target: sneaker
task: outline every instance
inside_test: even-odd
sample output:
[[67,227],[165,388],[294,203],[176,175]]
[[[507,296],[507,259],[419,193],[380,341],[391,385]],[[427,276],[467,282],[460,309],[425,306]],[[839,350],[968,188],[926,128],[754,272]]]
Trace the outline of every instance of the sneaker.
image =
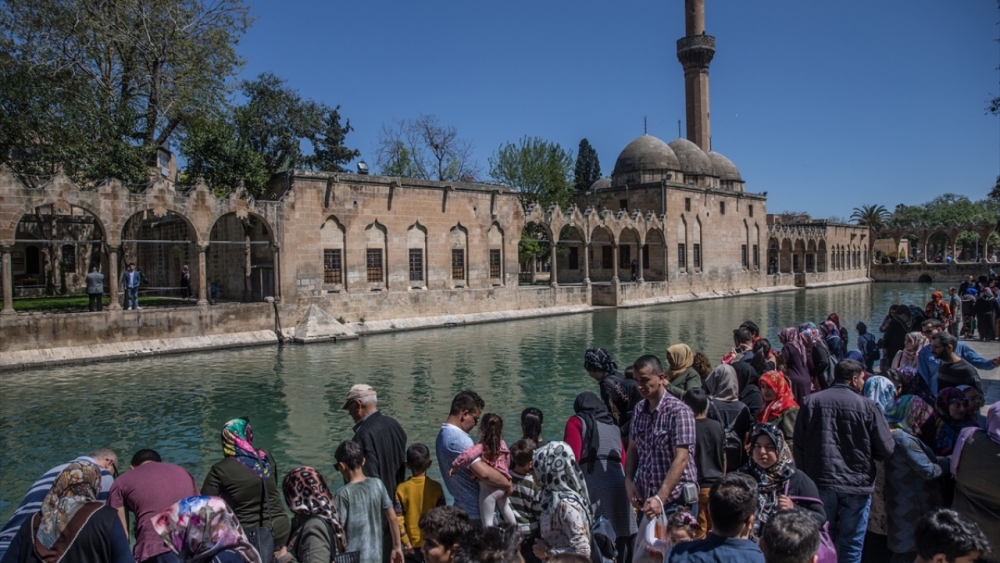
[[141,308],[138,306],[136,306],[135,309],[138,310]]

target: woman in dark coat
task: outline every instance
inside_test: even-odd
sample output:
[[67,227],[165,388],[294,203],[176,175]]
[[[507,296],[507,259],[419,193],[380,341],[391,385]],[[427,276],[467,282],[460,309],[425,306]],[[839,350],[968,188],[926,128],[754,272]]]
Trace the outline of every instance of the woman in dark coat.
[[[739,390],[739,401],[748,407],[752,418],[756,418],[758,413],[765,403],[762,395],[762,391],[759,386],[759,376],[752,364],[742,361],[731,363],[731,365],[736,373]],[[766,361],[764,365],[773,365],[773,363]],[[755,352],[754,359],[758,358]]]
[[[210,468],[201,489],[202,495],[221,497],[232,510],[245,530],[250,530],[257,527],[272,527],[276,552],[287,543],[291,527],[289,518],[284,510],[277,478],[277,468],[273,457],[264,450],[258,450],[253,447],[253,435],[249,420],[241,417],[227,422],[222,431],[222,444],[225,457]],[[267,496],[263,496],[266,487]]]
[[890,363],[897,353],[905,348],[905,338],[907,333],[910,332],[910,322],[911,318],[909,308],[904,305],[893,305],[890,309],[887,318],[884,320],[880,329],[883,334],[883,348],[885,351],[884,361],[887,366]]
[[996,338],[995,327],[994,325],[997,312],[1000,308],[1000,304],[993,295],[990,288],[982,288],[979,292],[974,309],[976,315],[978,332],[980,341],[991,341]]
[[798,330],[792,326],[779,331],[779,339],[783,345],[781,353],[785,360],[786,368],[785,372],[790,382],[796,403],[801,404],[805,397],[809,396],[811,389],[811,379],[808,364],[808,353],[800,338]]
[[96,500],[101,488],[101,468],[93,462],[80,460],[71,463],[59,474],[42,503],[41,510],[25,520],[2,559],[3,563],[40,563],[54,561],[63,561],[77,563],[135,563],[132,552],[116,510]]

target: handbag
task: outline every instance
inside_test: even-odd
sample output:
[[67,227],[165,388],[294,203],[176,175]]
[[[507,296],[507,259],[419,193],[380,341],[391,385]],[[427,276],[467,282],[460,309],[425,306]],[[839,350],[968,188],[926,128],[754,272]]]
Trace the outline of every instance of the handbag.
[[248,541],[257,551],[260,556],[262,563],[273,563],[275,547],[273,531],[273,524],[271,513],[270,502],[266,487],[266,477],[261,476],[262,492],[261,515],[260,521],[263,522],[263,513],[265,506],[267,510],[268,527],[260,526],[247,529],[246,533]]
[[[825,521],[820,530],[820,542],[817,554],[818,558],[816,563],[837,563],[838,559],[835,544],[829,534],[829,521]],[[785,489],[785,495],[789,497],[793,502],[799,501],[803,502],[824,505],[823,500],[810,497],[788,496],[789,482],[786,480]]]

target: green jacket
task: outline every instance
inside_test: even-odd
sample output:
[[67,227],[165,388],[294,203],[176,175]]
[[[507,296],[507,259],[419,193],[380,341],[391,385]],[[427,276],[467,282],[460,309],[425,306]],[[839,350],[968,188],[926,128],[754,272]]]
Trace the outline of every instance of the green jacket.
[[692,366],[688,368],[667,384],[666,390],[679,399],[681,399],[686,390],[702,387],[702,381],[699,375]]

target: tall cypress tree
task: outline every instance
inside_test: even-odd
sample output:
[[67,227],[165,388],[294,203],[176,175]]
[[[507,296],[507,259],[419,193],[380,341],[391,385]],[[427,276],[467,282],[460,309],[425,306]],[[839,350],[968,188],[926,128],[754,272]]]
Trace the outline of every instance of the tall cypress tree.
[[577,191],[586,191],[596,181],[601,178],[600,166],[598,156],[595,150],[590,144],[588,140],[585,138],[580,141],[574,175],[574,186]]

